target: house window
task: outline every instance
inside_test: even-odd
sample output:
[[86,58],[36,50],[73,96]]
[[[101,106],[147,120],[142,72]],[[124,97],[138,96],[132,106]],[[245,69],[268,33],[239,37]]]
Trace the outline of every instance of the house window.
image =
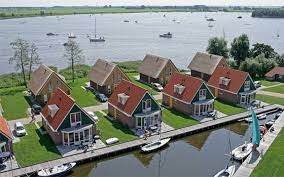
[[206,89],[201,89],[199,92],[199,100],[205,100],[206,98]]
[[47,103],[48,101],[48,96],[46,95],[44,95],[44,103]]
[[71,113],[70,117],[71,115],[71,125],[72,127],[75,126],[81,125],[81,113],[79,112],[75,113]]
[[169,71],[169,75],[172,75],[172,70],[170,66]]
[[245,81],[244,86],[244,91],[249,91],[250,89],[250,81]]
[[51,94],[53,90],[52,82],[49,82],[48,89]]
[[143,111],[150,111],[151,109],[151,99],[148,99],[144,101],[143,100],[142,105]]
[[58,90],[59,86],[59,81],[57,79],[56,83],[56,87]]

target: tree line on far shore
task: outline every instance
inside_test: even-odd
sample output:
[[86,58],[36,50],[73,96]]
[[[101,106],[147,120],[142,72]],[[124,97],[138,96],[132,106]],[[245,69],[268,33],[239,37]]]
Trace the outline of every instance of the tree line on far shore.
[[284,18],[284,8],[258,8],[260,9],[255,9],[252,13],[252,17],[267,18]]
[[222,37],[214,37],[209,39],[208,43],[207,52],[212,54],[224,56],[227,60],[228,64],[233,68],[245,71],[250,73],[251,77],[256,78],[263,78],[265,74],[276,66],[284,66],[284,54],[280,55],[269,45],[262,43],[256,43],[250,46],[250,42],[248,36],[245,34],[243,34],[238,37],[234,38],[233,42],[231,44],[231,48],[228,48],[227,44],[228,42]]

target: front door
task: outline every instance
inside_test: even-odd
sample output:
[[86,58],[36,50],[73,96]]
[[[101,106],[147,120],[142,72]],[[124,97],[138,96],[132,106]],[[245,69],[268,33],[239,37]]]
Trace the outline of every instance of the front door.
[[75,145],[79,145],[80,143],[79,133],[77,131],[75,134],[74,132],[75,141]]

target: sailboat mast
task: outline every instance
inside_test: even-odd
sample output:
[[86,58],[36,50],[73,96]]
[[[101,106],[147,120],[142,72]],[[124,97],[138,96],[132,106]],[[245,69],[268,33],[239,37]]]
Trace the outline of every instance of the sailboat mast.
[[96,37],[96,15],[95,17],[95,39]]

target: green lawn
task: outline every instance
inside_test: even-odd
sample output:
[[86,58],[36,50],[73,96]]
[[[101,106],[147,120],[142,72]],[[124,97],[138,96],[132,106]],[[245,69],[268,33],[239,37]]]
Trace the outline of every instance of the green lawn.
[[227,115],[232,115],[244,112],[246,111],[246,109],[239,107],[237,107],[237,106],[222,102],[218,100],[215,100],[215,104],[214,102],[215,108],[216,110],[223,113]]
[[262,90],[266,91],[278,93],[284,94],[284,85],[281,85],[277,86],[264,89]]
[[197,120],[193,119],[190,117],[184,114],[179,112],[172,109],[163,108],[163,122],[164,122],[168,125],[176,129],[182,128],[188,126],[194,125],[200,123]]
[[139,75],[139,73],[126,73],[131,81],[135,84],[147,90],[148,90],[149,93],[153,95],[157,95],[157,92],[153,90],[154,89],[150,86],[146,84],[141,82],[134,77]]
[[279,82],[275,81],[270,81],[263,79],[258,81],[262,82],[261,83],[261,85],[266,86],[271,86],[279,84]]
[[71,91],[71,96],[75,99],[76,103],[77,103],[82,107],[86,107],[98,105],[100,104],[98,100],[96,99],[95,95],[91,92],[83,89],[81,86],[85,86],[86,84],[84,83],[88,82],[88,80],[84,78],[84,79],[76,79],[74,84],[72,81],[69,81],[69,86],[70,86],[72,90]]
[[118,122],[116,121],[111,121],[104,116],[101,112],[96,112],[97,117],[98,115],[99,121],[97,125],[97,129],[100,131],[101,135],[101,139],[105,144],[105,140],[109,139],[110,138],[115,137],[119,139],[119,143],[121,143],[133,140],[138,138],[129,128],[124,126]]
[[17,162],[23,167],[55,159],[60,158],[61,156],[56,147],[50,138],[47,134],[43,135],[41,135],[39,131],[35,125],[34,124],[30,124],[25,126],[25,127],[27,131],[28,135],[20,138],[20,142],[15,143],[14,142],[13,147]]
[[284,175],[284,147],[284,140],[283,142],[284,136],[284,130],[283,128],[275,140],[255,169],[251,175],[251,177],[280,177]]
[[284,99],[282,98],[281,98],[270,96],[258,94],[256,95],[256,99],[262,101],[266,103],[273,104],[275,104],[284,105]]
[[4,117],[8,120],[13,120],[27,117],[27,110],[29,107],[29,105],[26,99],[24,94],[22,92],[26,89],[23,87],[12,87],[14,88],[5,89],[1,89],[0,92],[0,102],[4,111],[3,114]]

